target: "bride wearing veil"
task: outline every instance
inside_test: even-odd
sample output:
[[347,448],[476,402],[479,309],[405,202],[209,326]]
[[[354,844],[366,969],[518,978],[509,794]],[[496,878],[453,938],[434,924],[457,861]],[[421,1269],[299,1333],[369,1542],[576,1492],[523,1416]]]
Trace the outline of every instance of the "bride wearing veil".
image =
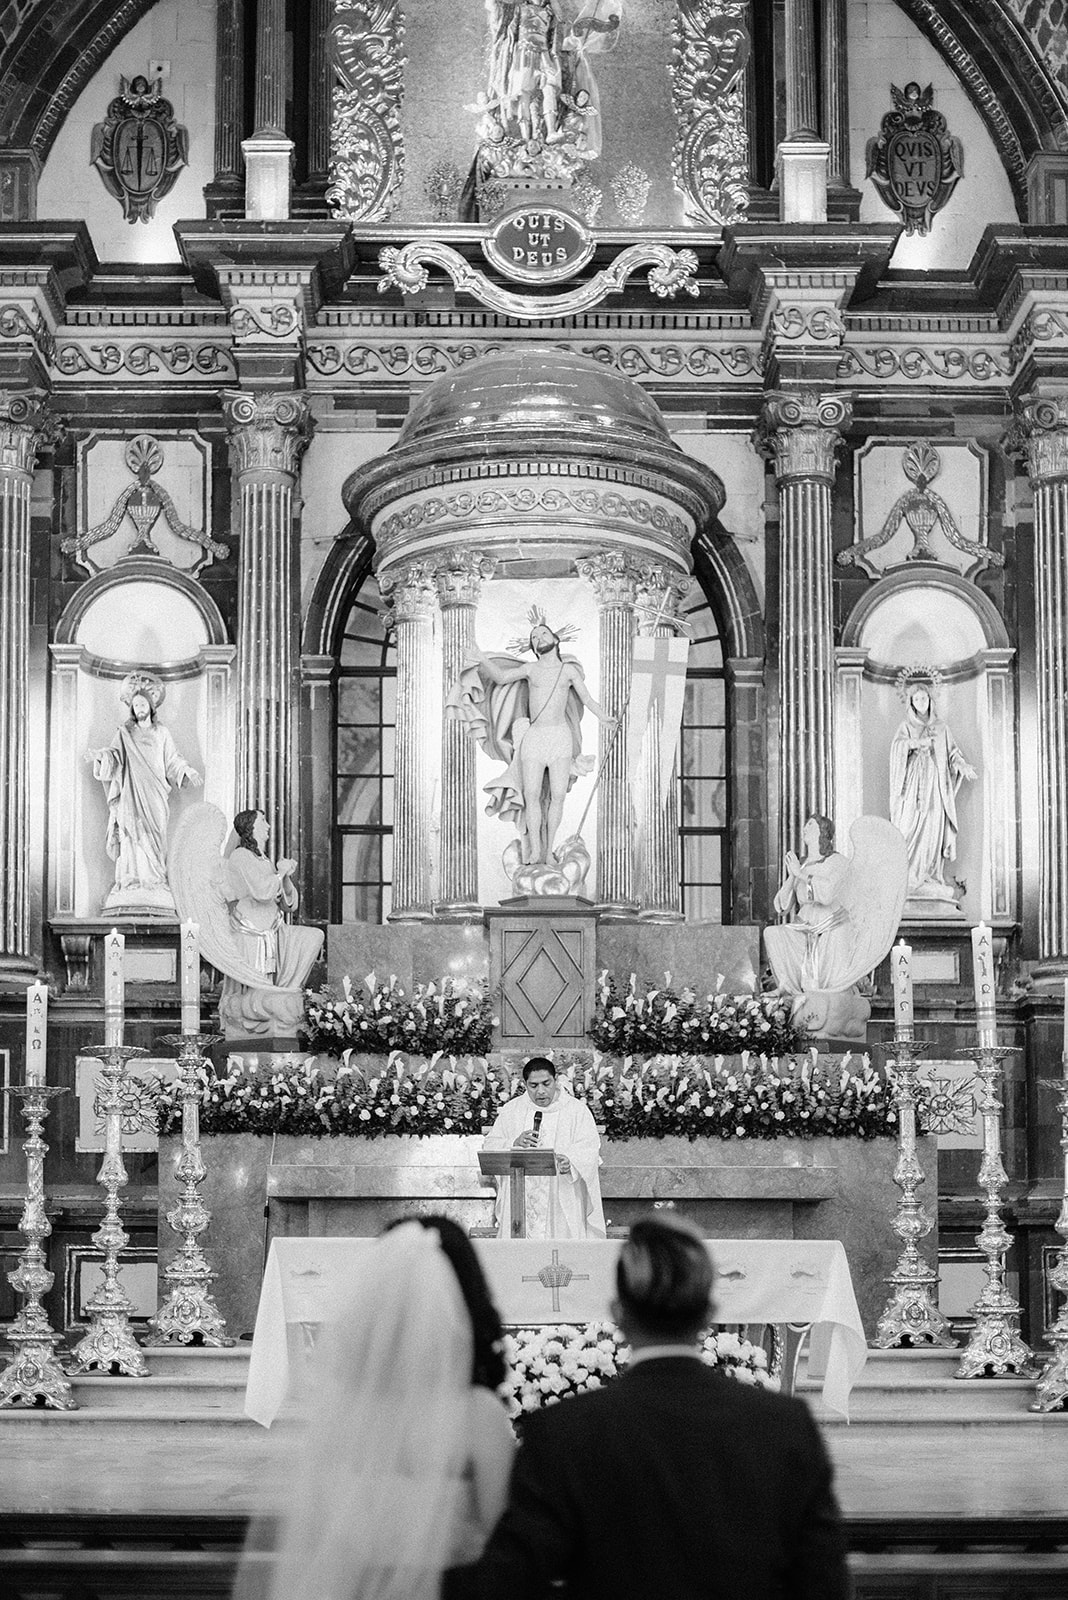
[[493,1392],[505,1373],[499,1346],[501,1331],[475,1252],[462,1229],[448,1218],[428,1217],[404,1222],[385,1233],[368,1253],[345,1306],[323,1336],[310,1411],[296,1461],[283,1465],[286,1505],[264,1541],[264,1527],[251,1533],[235,1588],[235,1600],[436,1600],[444,1568],[476,1559],[503,1508],[515,1445],[503,1405]]

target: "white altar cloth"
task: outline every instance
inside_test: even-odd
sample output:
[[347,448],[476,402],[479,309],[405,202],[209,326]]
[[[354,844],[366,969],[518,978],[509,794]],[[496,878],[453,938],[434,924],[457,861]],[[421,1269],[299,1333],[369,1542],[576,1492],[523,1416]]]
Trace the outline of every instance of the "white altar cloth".
[[[728,1324],[811,1324],[808,1371],[822,1381],[826,1409],[847,1418],[849,1393],[866,1361],[867,1347],[844,1249],[838,1240],[709,1240],[716,1267],[715,1305],[717,1322]],[[272,1241],[265,1269],[254,1332],[245,1405],[246,1415],[269,1428],[289,1394],[306,1340],[304,1331],[329,1322],[347,1296],[360,1255],[375,1244],[372,1238],[333,1237],[313,1238],[285,1237]],[[620,1242],[613,1240],[475,1240],[475,1245],[504,1323],[528,1325],[607,1318]]]

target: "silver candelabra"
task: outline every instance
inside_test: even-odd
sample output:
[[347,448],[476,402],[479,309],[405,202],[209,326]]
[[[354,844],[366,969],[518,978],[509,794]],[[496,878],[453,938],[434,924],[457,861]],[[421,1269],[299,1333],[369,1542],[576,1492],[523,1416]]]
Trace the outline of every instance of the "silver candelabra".
[[178,1203],[166,1214],[169,1225],[182,1240],[181,1249],[163,1274],[170,1291],[152,1321],[156,1331],[147,1342],[156,1345],[199,1342],[208,1346],[229,1346],[235,1342],[225,1335],[225,1322],[212,1296],[210,1287],[215,1277],[200,1246],[199,1237],[209,1226],[211,1215],[198,1191],[206,1173],[200,1143],[199,1119],[201,1088],[200,1071],[207,1048],[221,1036],[213,1034],[184,1033],[164,1036],[163,1042],[176,1048],[178,1056],[178,1078],[182,1107],[181,1147],[173,1170],[183,1187]]
[[[1036,1381],[1036,1397],[1030,1408],[1034,1412],[1046,1412],[1062,1409],[1068,1397],[1068,1298],[1062,1304],[1049,1334],[1053,1352]],[[1058,1106],[1061,1116],[1061,1144],[1064,1168],[1062,1187],[1062,1204],[1055,1228],[1065,1242],[1058,1253],[1056,1263],[1049,1275],[1052,1286],[1062,1295],[1068,1296],[1068,1052],[1062,1056],[1062,1078],[1056,1081],[1061,1092]]]
[[936,1305],[937,1271],[929,1265],[920,1252],[918,1243],[932,1231],[933,1221],[916,1194],[925,1177],[917,1155],[916,1105],[919,1057],[925,1046],[915,1040],[910,1029],[897,1029],[893,1041],[894,1101],[898,1119],[898,1156],[893,1178],[901,1192],[891,1227],[904,1246],[889,1281],[892,1293],[877,1325],[874,1343],[877,1348],[914,1347],[925,1343],[942,1349],[955,1346],[947,1320]]
[[1001,1215],[1001,1193],[1008,1180],[1002,1157],[1001,1088],[1002,1079],[1001,1062],[1017,1049],[984,1041],[981,1034],[977,1050],[966,1053],[977,1061],[978,1105],[983,1121],[983,1156],[978,1177],[987,1214],[975,1241],[984,1255],[987,1282],[971,1310],[975,1323],[955,1374],[959,1379],[985,1376],[1026,1375],[1032,1371],[1032,1353],[1017,1329],[1022,1308],[1005,1287],[1005,1254],[1013,1242]]
[[22,1147],[26,1157],[26,1195],[19,1228],[28,1241],[21,1252],[18,1267],[7,1275],[12,1287],[23,1297],[23,1304],[5,1337],[16,1353],[0,1374],[0,1407],[41,1404],[59,1410],[77,1410],[72,1387],[55,1353],[62,1338],[53,1329],[41,1301],[54,1282],[54,1275],[48,1268],[43,1242],[53,1232],[45,1209],[44,1164],[48,1148],[43,1136],[51,1099],[67,1091],[62,1088],[29,1083],[7,1088],[6,1093],[19,1100],[28,1135]]
[[128,1062],[147,1053],[142,1047],[107,1044],[86,1049],[84,1053],[102,1062],[98,1085],[98,1098],[105,1117],[105,1152],[97,1180],[107,1192],[104,1217],[92,1240],[103,1252],[102,1281],[85,1306],[90,1318],[89,1330],[73,1350],[70,1371],[76,1373],[98,1368],[105,1373],[117,1372],[130,1376],[148,1376],[148,1369],[129,1320],[133,1307],[121,1283],[121,1254],[130,1241],[121,1219],[120,1192],[129,1181],[123,1160],[123,1107],[128,1079]]

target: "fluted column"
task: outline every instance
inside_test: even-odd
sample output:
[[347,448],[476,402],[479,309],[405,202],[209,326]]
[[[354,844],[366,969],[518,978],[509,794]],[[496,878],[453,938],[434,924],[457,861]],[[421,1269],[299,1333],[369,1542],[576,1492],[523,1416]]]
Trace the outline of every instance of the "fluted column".
[[33,969],[37,964],[30,958],[29,877],[30,774],[28,760],[28,727],[30,584],[30,508],[33,473],[37,452],[54,437],[56,425],[45,409],[45,396],[37,391],[0,391],[0,775],[0,973]]
[[823,131],[830,148],[828,180],[833,187],[841,188],[850,186],[847,27],[846,0],[822,0],[822,77]]
[[224,412],[230,433],[230,458],[239,496],[237,798],[238,808],[262,808],[270,825],[272,855],[287,854],[294,846],[291,784],[296,767],[293,725],[299,608],[296,543],[293,524],[293,496],[300,460],[312,431],[308,403],[303,394],[225,391]]
[[[618,730],[602,722],[598,727],[598,772],[604,767],[598,790],[596,892],[601,915],[611,917],[632,917],[636,911],[632,833],[632,803],[628,788],[627,730],[625,720]],[[636,591],[637,568],[630,558],[619,552],[610,551],[576,561],[577,571],[592,585],[599,605],[599,642],[600,704],[614,719],[622,716],[628,701],[633,673],[634,603]]]
[[766,395],[756,444],[773,459],[779,488],[779,705],[780,855],[798,847],[804,822],[813,813],[830,815],[835,799],[834,748],[834,662],[832,606],[831,492],[835,470],[835,454],[852,414],[849,396],[806,390]]
[[217,48],[216,63],[214,153],[215,167],[215,183],[236,182],[241,172],[241,139],[243,130],[244,98],[243,0],[217,0],[216,27]]
[[310,0],[308,82],[308,150],[307,171],[309,184],[326,184],[329,172],[333,76],[328,47],[328,27],[334,8],[331,0]]
[[786,84],[786,138],[793,139],[805,132],[818,135],[820,124],[818,102],[819,83],[817,72],[815,0],[786,0],[785,16]]
[[432,914],[430,837],[434,778],[435,708],[436,693],[433,669],[433,620],[437,596],[433,571],[428,563],[415,563],[379,576],[380,585],[390,601],[396,649],[397,675],[393,836],[393,876],[390,921],[424,920]]
[[[436,913],[457,921],[480,919],[477,848],[477,806],[474,745],[462,721],[445,716],[442,731],[440,859]],[[446,699],[461,672],[467,651],[475,645],[474,619],[483,581],[491,576],[496,566],[496,559],[471,550],[452,553],[433,569],[442,620],[443,688]]]
[[258,0],[257,11],[254,115],[254,136],[269,134],[283,135],[285,130],[286,49],[285,0]]
[[[676,756],[665,791],[662,781],[661,744],[664,736],[659,703],[651,703],[647,734],[643,745],[635,804],[638,828],[638,897],[642,920],[672,923],[683,919],[679,825],[679,804]],[[692,582],[688,575],[652,564],[643,568],[637,591],[638,632],[643,636],[657,638],[672,637],[676,632],[675,619]]]
[[1068,395],[1027,398],[1018,404],[1016,438],[1025,449],[1034,498],[1037,681],[1040,778],[1039,816],[1039,958],[1068,957]]

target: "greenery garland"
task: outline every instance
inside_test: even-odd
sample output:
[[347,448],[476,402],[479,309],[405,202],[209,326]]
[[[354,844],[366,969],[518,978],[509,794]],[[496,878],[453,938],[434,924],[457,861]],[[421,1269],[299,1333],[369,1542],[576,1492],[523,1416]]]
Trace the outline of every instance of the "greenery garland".
[[[586,1101],[606,1139],[661,1138],[885,1137],[895,1133],[896,1119],[887,1082],[864,1057],[854,1069],[847,1058],[826,1065],[812,1055],[780,1061],[748,1055],[732,1060],[674,1056],[621,1061],[599,1056],[565,1066],[560,1075],[574,1094]],[[202,1069],[201,1129],[206,1134],[352,1135],[371,1138],[394,1134],[422,1136],[484,1132],[504,1104],[522,1090],[522,1080],[505,1066],[481,1060],[416,1059],[399,1054],[361,1064],[352,1055],[334,1070],[319,1060],[292,1057],[268,1070],[249,1069],[234,1059],[220,1075],[210,1068]],[[159,1085],[160,1131],[173,1132],[180,1126],[181,1106],[176,1085]]]

